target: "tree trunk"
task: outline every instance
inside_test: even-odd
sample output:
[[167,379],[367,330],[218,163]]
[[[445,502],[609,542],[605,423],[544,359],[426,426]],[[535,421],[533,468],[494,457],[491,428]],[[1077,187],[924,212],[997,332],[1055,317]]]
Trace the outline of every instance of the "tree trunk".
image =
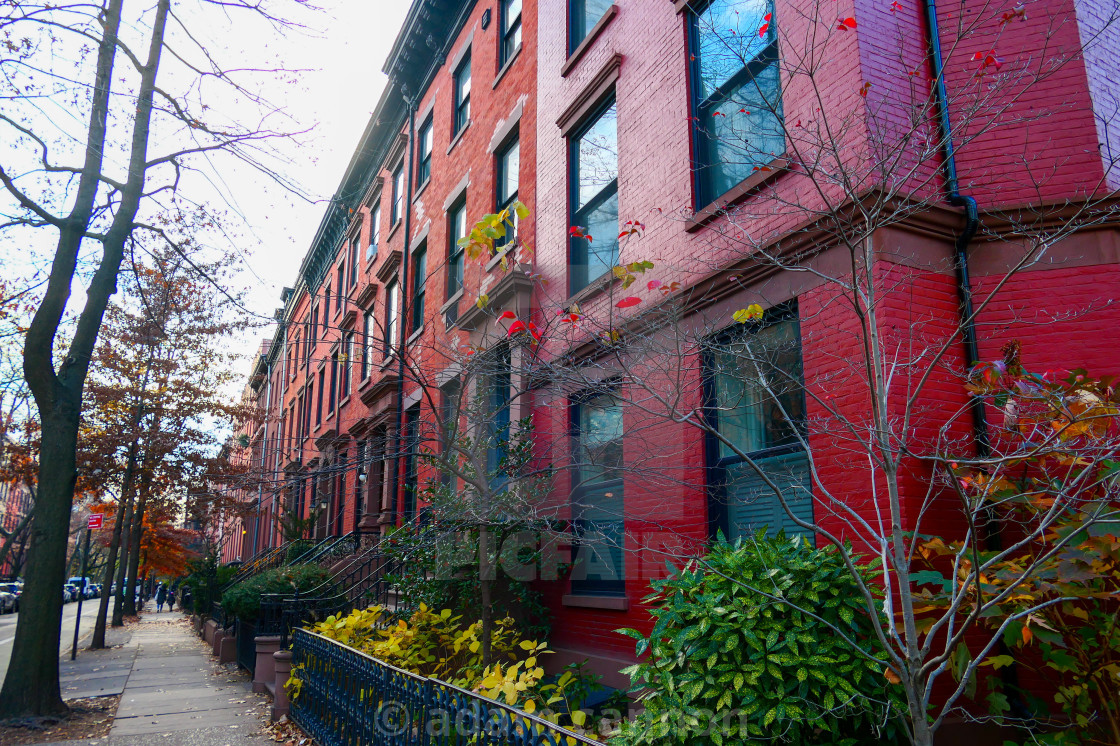
[[489,545],[490,538],[488,529],[482,526],[479,531],[479,572],[481,604],[481,619],[482,625],[481,636],[482,662],[484,667],[491,665],[492,649],[492,629],[493,625],[491,603],[491,569]]
[[92,641],[90,645],[90,649],[103,649],[105,645],[106,624],[110,594],[117,562],[122,536],[122,528],[126,512],[127,495],[131,488],[131,468],[134,457],[134,448],[130,448],[129,459],[124,476],[116,518],[108,552],[108,556],[104,576],[103,589],[99,599],[99,604]]
[[8,670],[0,696],[0,719],[31,714],[41,716],[63,714],[69,710],[61,699],[59,680],[59,654],[62,603],[61,587],[65,578],[66,546],[69,533],[71,505],[76,476],[75,465],[80,397],[65,397],[56,409],[43,419],[37,505],[31,527],[25,587]]
[[[5,539],[2,546],[0,546],[0,569],[4,566],[8,556],[14,546],[26,540],[26,533],[30,523],[34,510],[34,497],[31,510],[21,518],[19,522],[16,526]],[[19,576],[19,554],[17,551],[16,558],[13,562],[12,569],[12,576]]]
[[[129,544],[128,567],[128,577],[130,584],[134,586],[139,575],[140,553],[143,528],[143,521],[146,510],[147,498],[150,491],[150,479],[146,475],[142,480],[136,508],[134,512],[131,528],[131,536]],[[136,593],[129,593],[124,599],[124,613],[131,616],[137,614]]]
[[124,519],[122,523],[121,544],[119,558],[116,569],[116,590],[114,598],[111,626],[116,627],[123,626],[124,621],[124,600],[127,595],[126,590],[129,580],[126,576],[131,534],[130,528],[133,514],[133,507],[131,495],[127,499]]

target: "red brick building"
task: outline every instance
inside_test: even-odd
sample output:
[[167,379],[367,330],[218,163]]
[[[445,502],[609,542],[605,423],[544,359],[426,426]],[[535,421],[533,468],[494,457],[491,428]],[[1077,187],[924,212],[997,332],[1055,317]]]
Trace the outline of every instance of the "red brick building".
[[[618,539],[611,572],[548,585],[557,662],[588,657],[617,686],[634,646],[612,630],[649,624],[639,602],[672,546],[769,526],[797,527],[771,505],[748,500],[741,464],[679,415],[702,411],[736,385],[712,370],[736,310],[760,305],[782,364],[805,380],[805,391],[779,401],[809,424],[801,437],[734,405],[721,405],[743,446],[804,489],[795,510],[842,534],[875,517],[874,485],[852,439],[819,423],[839,418],[863,428],[870,403],[857,366],[867,321],[840,304],[850,255],[870,257],[862,268],[881,290],[872,324],[920,363],[896,368],[902,397],[926,364],[912,431],[918,437],[975,438],[960,377],[970,359],[995,359],[1007,339],[1020,339],[1031,369],[1085,367],[1100,375],[1119,372],[1107,338],[1120,320],[1120,240],[1111,193],[1117,188],[1117,35],[1102,0],[984,8],[974,19],[966,6],[906,0],[891,4],[841,0],[820,17],[817,4],[791,1],[581,0],[416,0],[386,65],[390,79],[283,305],[276,334],[253,368],[252,388],[266,417],[252,442],[264,472],[253,546],[260,550],[280,541],[275,517],[284,510],[318,518],[315,537],[384,529],[414,517],[421,472],[410,437],[439,416],[446,389],[472,357],[510,349],[511,386],[521,391],[504,424],[532,415],[541,458],[554,464],[557,514],[599,526]],[[621,297],[635,297],[641,308],[672,301],[671,328],[712,340],[641,374],[609,362],[592,321],[620,315]],[[516,228],[519,253],[467,260],[454,243],[475,221],[519,200],[530,210]],[[921,508],[929,480],[916,468],[901,499],[928,530],[953,527],[952,512]],[[511,317],[548,331],[540,346],[502,346]],[[625,292],[612,268],[641,261],[654,263]],[[581,452],[593,446],[613,460],[608,469],[581,470]],[[595,361],[557,384],[571,360]],[[933,56],[929,12],[941,24]],[[973,324],[962,323],[968,303],[981,309]],[[664,336],[648,335],[648,351],[664,349]],[[614,240],[639,221],[644,235]],[[602,385],[577,388],[598,370]],[[922,357],[948,340],[947,354]],[[653,394],[675,391],[671,407]],[[587,322],[562,326],[569,313]]]

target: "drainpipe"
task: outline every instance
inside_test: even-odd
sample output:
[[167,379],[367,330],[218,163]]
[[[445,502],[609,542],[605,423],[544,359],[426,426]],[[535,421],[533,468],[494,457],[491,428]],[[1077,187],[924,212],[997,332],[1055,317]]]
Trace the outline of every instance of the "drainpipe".
[[[266,390],[265,413],[263,426],[262,443],[261,475],[262,479],[268,463],[268,418],[270,413],[272,381],[271,380],[272,367],[270,363],[266,368]],[[259,551],[261,532],[261,514],[263,499],[263,481],[258,481],[258,488],[255,528],[253,539],[253,551],[249,558],[255,558]]]
[[406,172],[406,183],[404,211],[402,266],[398,295],[400,303],[397,356],[398,379],[395,394],[395,420],[393,468],[390,483],[391,515],[391,525],[396,526],[402,439],[405,364],[403,360],[406,340],[407,318],[405,298],[407,298],[410,261],[411,206],[414,175],[414,155],[416,99],[407,96],[407,87],[402,85],[402,92],[406,97],[409,125],[407,153],[408,165]]
[[[966,221],[964,228],[955,241],[955,262],[966,363],[970,366],[980,360],[968,261],[968,248],[979,227],[978,207],[975,198],[961,193],[956,164],[956,153],[948,107],[948,99],[937,15],[936,0],[922,0],[928,28],[935,99],[943,148],[943,165],[947,198],[950,204],[964,209]],[[1001,669],[1000,676],[1002,687],[1013,714],[1022,720],[1033,720],[1033,714],[1021,696],[1017,662]],[[977,454],[981,459],[991,455],[991,443],[984,402],[979,397],[972,397],[970,403]],[[984,541],[989,550],[997,550],[1002,546],[1000,525],[990,516]],[[1002,654],[1009,654],[1006,644],[1001,638],[998,645]]]
[[[956,163],[956,152],[952,132],[937,15],[936,0],[922,0],[928,28],[936,107],[943,149],[943,166],[947,198],[951,205],[964,208],[966,221],[964,229],[956,238],[954,260],[963,327],[962,331],[967,365],[971,366],[980,360],[969,271],[968,248],[979,227],[977,200],[970,196],[961,194]],[[990,436],[983,401],[974,397],[970,402],[974,434],[978,455],[983,459],[990,455]]]

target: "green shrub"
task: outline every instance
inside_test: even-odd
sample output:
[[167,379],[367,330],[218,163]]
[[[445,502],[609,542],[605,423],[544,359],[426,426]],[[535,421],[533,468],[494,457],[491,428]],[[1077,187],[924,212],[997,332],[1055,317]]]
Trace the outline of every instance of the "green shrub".
[[[618,630],[637,640],[637,655],[645,660],[627,670],[646,710],[633,722],[623,724],[618,744],[719,744],[755,741],[825,744],[888,743],[898,739],[899,714],[905,712],[901,690],[884,677],[886,655],[874,638],[864,601],[835,549],[816,549],[802,538],[768,537],[761,533],[730,544],[720,536],[703,564],[694,561],[668,579],[653,582],[654,593],[646,599],[656,623],[649,638],[634,630]],[[853,642],[867,654],[856,652]]]
[[258,616],[262,594],[290,594],[297,590],[302,593],[318,588],[329,581],[330,573],[319,565],[311,564],[305,564],[270,569],[245,579],[225,591],[222,597],[222,604],[225,612],[244,621],[254,621]]
[[303,555],[307,553],[314,544],[312,541],[304,539],[297,539],[288,544],[285,555],[285,564],[289,564],[297,560]]
[[191,589],[191,604],[193,612],[208,615],[212,600],[217,600],[222,587],[232,579],[238,570],[237,566],[219,565],[216,553],[212,552],[204,556],[189,562],[188,566],[189,574],[183,579],[183,584]]

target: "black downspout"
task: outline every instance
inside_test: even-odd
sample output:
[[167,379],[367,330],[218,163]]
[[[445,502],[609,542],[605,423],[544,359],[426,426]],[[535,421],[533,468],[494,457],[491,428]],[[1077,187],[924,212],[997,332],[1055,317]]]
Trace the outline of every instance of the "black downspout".
[[[936,0],[923,0],[928,29],[935,98],[942,144],[944,175],[948,201],[951,205],[965,208],[966,225],[956,239],[954,260],[960,305],[963,339],[966,357],[966,365],[970,367],[980,361],[968,259],[968,248],[979,227],[978,206],[973,196],[961,195],[956,163],[956,153],[948,107],[948,99],[937,15]],[[990,437],[983,400],[974,396],[970,402],[976,445],[979,457],[984,458],[990,456]]]
[[404,385],[405,366],[404,361],[406,323],[407,313],[405,313],[408,288],[410,249],[411,207],[414,173],[414,154],[416,101],[412,98],[407,97],[407,88],[402,86],[407,101],[409,126],[407,153],[408,162],[405,193],[403,234],[404,248],[402,257],[401,278],[398,293],[400,308],[398,316],[399,327],[397,353],[398,378],[395,394],[396,424],[394,436],[395,441],[392,474],[390,482],[391,516],[391,526],[396,527],[399,484],[399,474],[402,444]]
[[[927,22],[936,105],[942,142],[944,174],[948,201],[951,205],[964,208],[966,221],[964,228],[956,239],[954,260],[960,305],[963,341],[966,355],[966,365],[970,367],[980,361],[968,259],[968,248],[979,228],[978,205],[973,197],[961,194],[956,163],[956,151],[952,133],[936,4],[936,0],[922,0]],[[1000,676],[1003,690],[1013,714],[1024,721],[1033,721],[1033,714],[1022,698],[1017,663],[1001,668]],[[982,459],[991,456],[991,442],[984,401],[979,397],[971,397],[969,405],[973,421],[974,438],[978,456]],[[986,522],[985,544],[989,550],[998,550],[1002,545],[999,523],[992,516]],[[1001,638],[998,645],[1002,654],[1010,654],[1006,644]]]

